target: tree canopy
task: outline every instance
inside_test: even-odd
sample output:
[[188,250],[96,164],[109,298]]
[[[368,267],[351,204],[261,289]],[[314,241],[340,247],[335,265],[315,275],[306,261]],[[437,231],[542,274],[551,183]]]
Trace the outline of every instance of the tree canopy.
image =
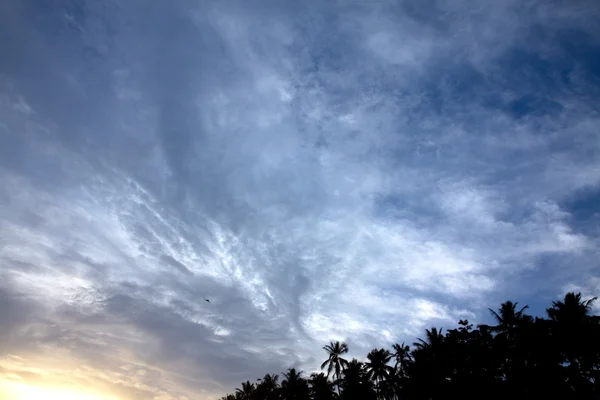
[[583,300],[580,293],[567,293],[562,301],[556,301],[546,310],[547,318],[535,317],[526,314],[527,306],[520,307],[511,301],[504,302],[498,310],[490,310],[496,325],[480,325],[476,327],[462,319],[456,328],[444,331],[435,327],[426,330],[425,335],[414,343],[412,349],[404,343],[392,345],[392,351],[382,348],[370,350],[364,361],[353,359],[349,361],[342,357],[349,351],[347,343],[333,342],[323,347],[327,357],[320,368],[328,373],[314,373],[307,377],[293,368],[281,374],[284,378],[279,385],[278,375],[267,375],[255,384],[246,381],[232,394],[222,397],[222,400],[402,400],[473,399],[600,399],[600,317],[591,314],[594,299]]

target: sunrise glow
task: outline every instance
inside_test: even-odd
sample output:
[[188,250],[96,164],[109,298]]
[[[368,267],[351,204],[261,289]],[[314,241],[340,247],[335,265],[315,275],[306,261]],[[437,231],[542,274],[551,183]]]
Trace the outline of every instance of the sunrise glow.
[[75,389],[59,388],[52,388],[32,386],[22,383],[6,382],[2,382],[0,392],[0,400],[120,400],[113,396],[105,396]]

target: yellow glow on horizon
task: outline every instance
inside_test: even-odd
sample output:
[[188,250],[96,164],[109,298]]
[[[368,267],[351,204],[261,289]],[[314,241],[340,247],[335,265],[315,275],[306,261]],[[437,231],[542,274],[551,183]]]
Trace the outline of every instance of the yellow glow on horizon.
[[118,400],[118,398],[111,396],[105,396],[74,389],[50,388],[31,386],[26,384],[6,381],[0,383],[0,400]]

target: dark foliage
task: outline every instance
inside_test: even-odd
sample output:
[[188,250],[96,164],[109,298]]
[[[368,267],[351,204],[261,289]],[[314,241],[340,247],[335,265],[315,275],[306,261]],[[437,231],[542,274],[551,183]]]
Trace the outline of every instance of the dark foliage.
[[591,305],[596,299],[582,300],[581,294],[567,293],[562,301],[555,302],[546,310],[548,318],[533,318],[525,313],[527,306],[519,308],[516,303],[508,301],[502,304],[498,311],[490,310],[496,324],[492,326],[482,325],[475,328],[465,320],[459,321],[458,327],[444,332],[435,328],[426,330],[425,339],[418,339],[411,350],[405,343],[392,345],[392,352],[385,349],[373,349],[362,363],[355,359],[348,361],[342,357],[349,351],[345,343],[333,342],[325,346],[327,358],[321,367],[328,373],[313,374],[308,378],[293,368],[282,374],[284,378],[279,385],[278,375],[267,375],[255,384],[244,382],[234,395],[226,395],[223,400],[405,400],[470,399],[600,399],[600,317],[591,315]]

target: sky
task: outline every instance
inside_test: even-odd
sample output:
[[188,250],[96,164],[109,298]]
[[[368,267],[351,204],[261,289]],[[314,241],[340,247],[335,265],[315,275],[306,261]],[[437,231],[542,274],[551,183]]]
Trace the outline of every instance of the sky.
[[592,0],[380,0],[284,1],[0,0],[0,385],[15,391],[85,390],[90,399],[215,399],[248,380],[294,367],[313,372],[327,356],[321,347],[332,340],[347,340],[351,356],[363,357],[370,349],[404,341],[411,344],[430,326],[453,328],[459,319],[488,323],[489,311],[510,298],[538,315],[568,290],[582,291],[588,297],[600,292],[600,3]]

